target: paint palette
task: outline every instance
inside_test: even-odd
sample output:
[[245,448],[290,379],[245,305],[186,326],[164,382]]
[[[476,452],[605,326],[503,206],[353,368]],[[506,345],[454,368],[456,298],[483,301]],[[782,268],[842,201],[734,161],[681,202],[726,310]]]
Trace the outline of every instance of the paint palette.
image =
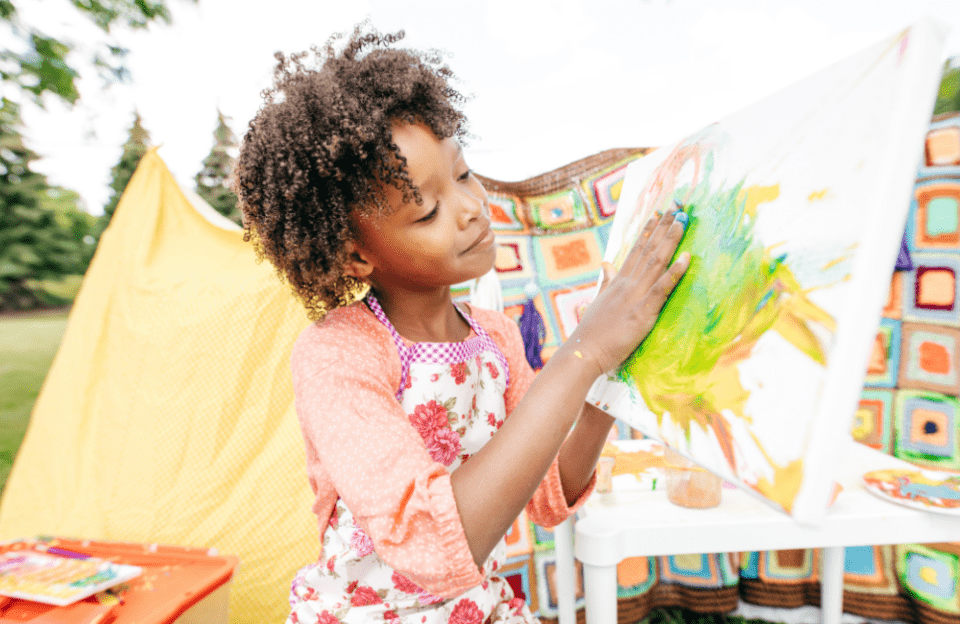
[[863,475],[863,481],[867,490],[885,500],[917,509],[960,516],[960,473],[953,473],[922,469],[888,469],[869,472]]

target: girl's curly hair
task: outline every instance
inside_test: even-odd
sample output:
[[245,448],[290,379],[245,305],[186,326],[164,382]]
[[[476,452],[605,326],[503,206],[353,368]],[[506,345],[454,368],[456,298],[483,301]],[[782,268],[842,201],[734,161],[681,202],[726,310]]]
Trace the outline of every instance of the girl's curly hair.
[[466,136],[466,120],[459,107],[466,99],[448,84],[454,76],[437,52],[421,52],[389,47],[404,37],[404,32],[383,35],[364,24],[359,24],[338,54],[333,46],[344,34],[333,35],[322,49],[312,48],[314,67],[304,65],[308,51],[286,57],[278,52],[273,87],[263,92],[264,103],[248,127],[235,168],[233,185],[243,213],[244,240],[253,242],[259,259],[268,258],[301,298],[312,319],[320,319],[328,310],[351,303],[362,284],[343,274],[346,241],[356,238],[355,216],[365,217],[387,209],[383,188],[387,183],[402,191],[406,201],[423,202],[392,137],[391,125],[397,121],[425,123],[439,139]]

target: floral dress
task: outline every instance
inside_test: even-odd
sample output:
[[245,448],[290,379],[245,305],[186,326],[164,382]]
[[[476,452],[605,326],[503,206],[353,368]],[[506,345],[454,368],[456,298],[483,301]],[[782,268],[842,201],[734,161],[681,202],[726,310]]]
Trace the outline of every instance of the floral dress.
[[[328,624],[377,621],[415,624],[464,624],[537,622],[522,599],[514,597],[510,584],[494,574],[504,563],[505,542],[501,540],[482,567],[483,583],[456,597],[447,600],[431,595],[385,563],[374,550],[373,541],[358,524],[342,499],[338,499],[322,538],[323,554],[320,561],[302,569],[293,581],[290,599],[292,610],[287,624]],[[396,395],[413,427],[418,431],[431,457],[452,472],[476,452],[502,427],[506,413],[504,397],[510,373],[506,358],[481,325],[461,312],[475,334],[462,343],[416,343],[408,348],[371,293],[365,300],[377,319],[389,329],[401,360],[401,380]]]

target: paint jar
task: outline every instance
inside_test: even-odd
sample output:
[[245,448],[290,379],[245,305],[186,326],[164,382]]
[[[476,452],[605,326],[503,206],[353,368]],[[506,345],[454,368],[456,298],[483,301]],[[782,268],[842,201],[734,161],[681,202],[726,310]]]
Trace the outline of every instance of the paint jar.
[[598,461],[597,468],[596,492],[603,494],[611,492],[613,488],[613,472],[616,462],[615,457],[601,456]]
[[676,452],[669,448],[665,448],[664,458],[667,486],[668,499],[675,505],[690,508],[710,508],[719,505],[721,500],[722,480],[718,477]]

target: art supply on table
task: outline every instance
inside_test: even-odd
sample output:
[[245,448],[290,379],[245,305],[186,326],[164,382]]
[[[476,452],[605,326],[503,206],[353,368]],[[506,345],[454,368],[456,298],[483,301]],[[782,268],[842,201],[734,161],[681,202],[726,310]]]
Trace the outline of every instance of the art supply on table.
[[722,483],[720,478],[670,448],[665,448],[664,455],[668,499],[675,505],[690,508],[710,508],[719,505],[721,501]]
[[867,490],[880,498],[909,507],[926,511],[960,516],[960,474],[948,472],[918,468],[914,470],[908,469],[893,469],[872,471],[863,475],[863,482]]
[[597,466],[597,472],[596,491],[599,493],[608,493],[612,491],[613,487],[613,472],[616,462],[615,457],[601,456],[598,461]]
[[0,599],[0,624],[23,622],[34,624],[177,624],[226,624],[228,618],[230,580],[239,561],[235,556],[217,554],[205,548],[53,538],[19,540],[0,545],[0,574],[3,560],[32,557],[54,557],[74,565],[90,565],[98,561],[141,570],[139,575],[65,606],[57,606],[20,598]]
[[142,573],[142,567],[113,563],[100,559],[73,553],[67,557],[55,552],[13,551],[0,554],[0,595],[58,606],[65,606],[136,577]]

